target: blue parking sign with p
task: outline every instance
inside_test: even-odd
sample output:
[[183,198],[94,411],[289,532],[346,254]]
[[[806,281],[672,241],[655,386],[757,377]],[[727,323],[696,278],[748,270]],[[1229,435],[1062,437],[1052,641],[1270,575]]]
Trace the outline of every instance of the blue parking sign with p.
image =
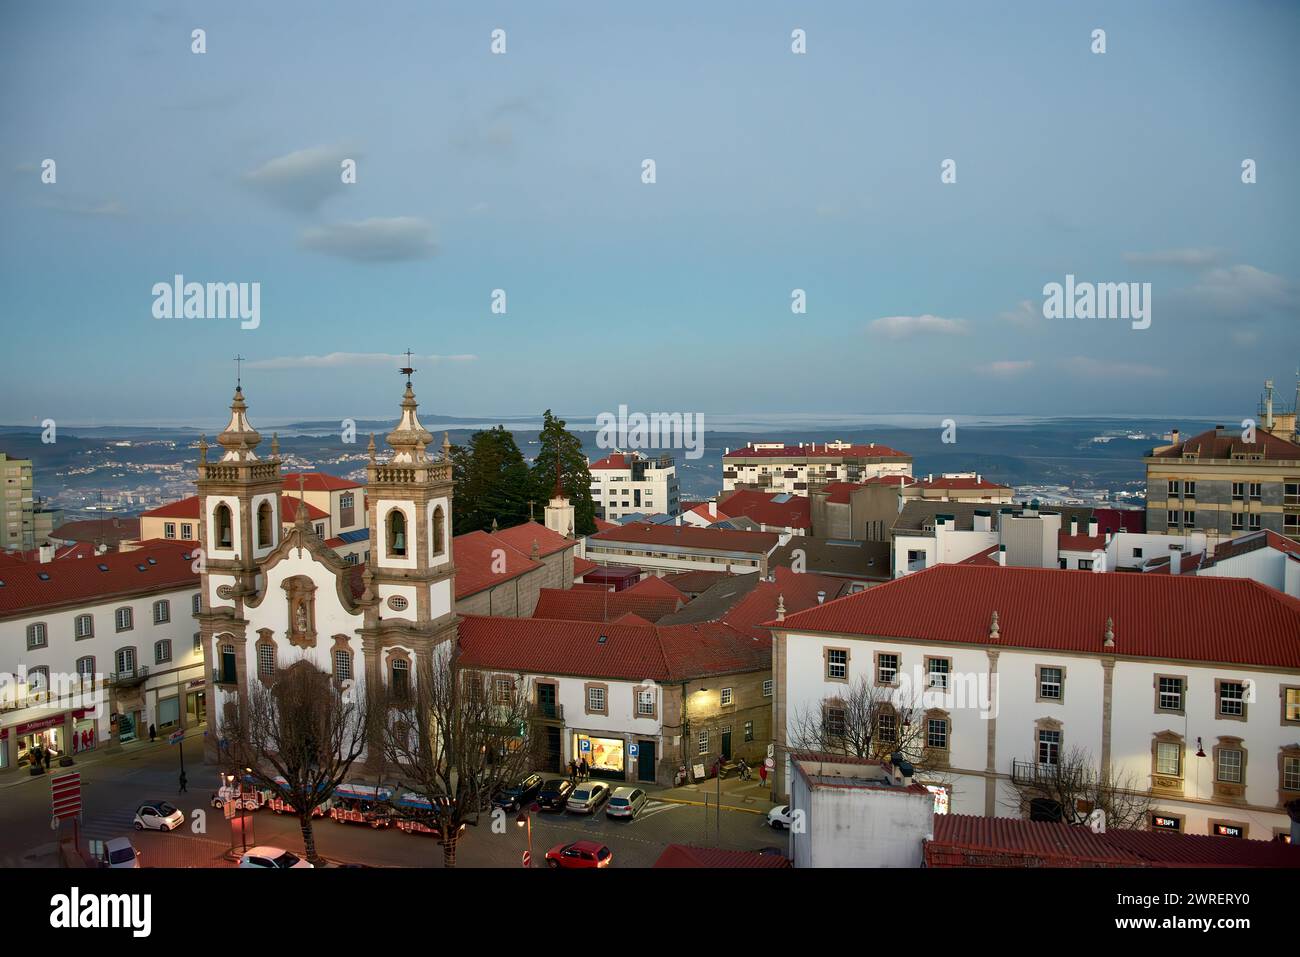
[[639,754],[639,745],[635,743],[629,744],[629,755],[632,757],[637,757]]
[[580,742],[580,751],[585,753],[591,751],[591,743],[589,739],[582,739]]

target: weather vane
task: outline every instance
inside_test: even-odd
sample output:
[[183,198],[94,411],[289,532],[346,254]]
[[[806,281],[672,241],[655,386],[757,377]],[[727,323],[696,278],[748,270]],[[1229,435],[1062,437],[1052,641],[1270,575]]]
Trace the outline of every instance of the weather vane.
[[234,361],[236,362],[237,368],[237,389],[241,389],[241,365],[244,358],[238,353]]
[[409,385],[411,380],[411,376],[415,370],[411,365],[413,352],[408,348],[404,354],[407,358],[407,365],[399,370],[399,373],[406,375]]

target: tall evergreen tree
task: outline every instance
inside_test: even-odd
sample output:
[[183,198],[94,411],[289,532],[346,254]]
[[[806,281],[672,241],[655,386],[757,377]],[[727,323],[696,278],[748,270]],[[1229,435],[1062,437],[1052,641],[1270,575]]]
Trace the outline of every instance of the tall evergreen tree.
[[456,483],[454,506],[454,528],[457,535],[476,530],[490,530],[494,520],[501,529],[519,524],[528,518],[527,502],[532,486],[528,468],[511,432],[499,425],[489,430],[476,432],[471,438],[468,448],[452,447],[453,477]]
[[566,496],[574,507],[575,534],[580,536],[595,532],[595,508],[591,493],[591,475],[580,437],[566,429],[566,422],[558,418],[549,409],[544,412],[544,423],[539,435],[540,448],[532,468],[532,497],[541,505],[552,497],[556,483],[556,464],[558,458],[561,485]]

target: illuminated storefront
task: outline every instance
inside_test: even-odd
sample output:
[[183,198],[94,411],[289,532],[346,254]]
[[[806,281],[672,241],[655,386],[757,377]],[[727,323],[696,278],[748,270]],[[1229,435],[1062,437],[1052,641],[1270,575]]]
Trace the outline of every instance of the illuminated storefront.
[[625,759],[625,743],[623,739],[591,736],[583,733],[574,733],[573,738],[573,749],[574,759],[578,761],[587,760],[591,777],[618,780],[626,780]]

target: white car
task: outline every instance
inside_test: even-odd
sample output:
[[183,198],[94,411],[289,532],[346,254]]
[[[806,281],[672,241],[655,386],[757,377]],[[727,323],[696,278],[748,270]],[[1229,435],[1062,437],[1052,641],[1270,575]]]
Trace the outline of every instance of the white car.
[[186,820],[183,812],[166,802],[159,801],[141,803],[136,810],[133,823],[136,830],[149,830],[172,831],[182,826]]
[[772,828],[781,829],[789,829],[794,822],[796,812],[788,805],[779,805],[772,808],[767,815],[767,822]]
[[127,838],[117,838],[107,841],[102,865],[111,869],[140,868],[139,853]]
[[606,816],[610,818],[620,817],[630,819],[634,818],[646,803],[648,798],[645,791],[638,788],[620,787],[614,791],[605,809]]
[[285,849],[271,846],[255,846],[244,853],[240,860],[238,868],[276,869],[313,868],[312,864]]

